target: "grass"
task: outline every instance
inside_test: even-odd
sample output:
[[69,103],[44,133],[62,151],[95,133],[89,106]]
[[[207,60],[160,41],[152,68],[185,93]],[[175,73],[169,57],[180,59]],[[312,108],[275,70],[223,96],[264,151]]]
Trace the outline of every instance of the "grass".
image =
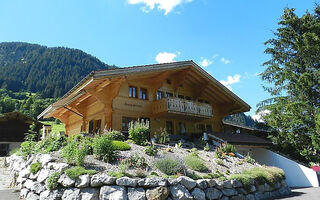
[[63,123],[58,124],[54,121],[39,121],[42,123],[47,125],[51,125],[52,127],[52,132],[59,133],[63,131],[64,132],[66,132],[65,128],[65,124]]
[[30,169],[30,173],[35,174],[39,171],[40,171],[41,167],[42,167],[40,162],[36,162],[32,164],[31,163]]
[[97,171],[95,170],[86,170],[86,169],[82,167],[76,166],[77,167],[73,167],[66,170],[65,172],[67,176],[74,180],[80,176],[81,175],[87,174],[92,175],[97,173]]
[[196,156],[191,155],[187,155],[189,156],[186,156],[184,160],[185,160],[186,165],[193,170],[201,172],[203,172],[207,170],[207,167],[205,165],[203,160]]

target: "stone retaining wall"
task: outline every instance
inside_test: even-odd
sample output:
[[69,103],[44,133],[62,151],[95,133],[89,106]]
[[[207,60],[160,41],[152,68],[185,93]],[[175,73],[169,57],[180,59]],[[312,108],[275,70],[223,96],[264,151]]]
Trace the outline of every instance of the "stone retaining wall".
[[[47,178],[54,172],[62,172],[70,166],[65,163],[60,163],[54,162],[53,158],[48,154],[32,156],[25,161],[21,157],[13,155],[7,159],[12,178],[21,191],[20,195],[23,198],[35,200],[39,199],[44,200],[52,200],[56,199],[71,200],[105,200],[109,199],[116,200],[162,200],[166,199],[179,200],[185,200],[226,199],[273,199],[277,197],[289,195],[291,192],[284,179],[272,186],[266,183],[258,185],[253,179],[249,188],[244,189],[242,183],[236,180],[221,181],[214,179],[208,179],[194,180],[185,176],[181,176],[176,179],[166,179],[158,177],[146,178],[141,179],[125,177],[119,178],[111,177],[103,173],[96,174],[91,176],[87,175],[82,175],[74,181],[63,173],[58,181],[61,186],[58,190],[49,191],[46,185]],[[37,161],[41,162],[42,168],[37,174],[30,174],[30,165]]]

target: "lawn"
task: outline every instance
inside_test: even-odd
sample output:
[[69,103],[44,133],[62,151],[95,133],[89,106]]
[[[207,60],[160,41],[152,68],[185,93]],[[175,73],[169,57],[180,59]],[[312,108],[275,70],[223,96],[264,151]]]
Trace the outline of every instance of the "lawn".
[[39,121],[42,123],[47,125],[51,125],[52,127],[52,132],[54,132],[58,133],[62,131],[66,132],[65,131],[65,125],[64,123],[60,123],[58,124],[54,121]]

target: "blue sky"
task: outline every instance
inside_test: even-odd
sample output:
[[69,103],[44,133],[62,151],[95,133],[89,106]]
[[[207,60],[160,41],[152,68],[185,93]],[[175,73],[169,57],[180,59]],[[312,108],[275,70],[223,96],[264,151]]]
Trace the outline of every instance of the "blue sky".
[[0,0],[0,42],[9,41],[20,41],[45,45],[50,47],[57,46],[62,46],[80,49],[95,56],[107,64],[114,64],[118,66],[126,66],[139,65],[170,61],[193,60],[200,65],[218,80],[222,82],[241,98],[251,105],[252,109],[248,114],[254,115],[256,108],[256,104],[270,96],[262,88],[263,83],[257,75],[265,69],[261,66],[269,57],[263,53],[265,48],[264,42],[273,37],[272,31],[276,29],[278,20],[286,6],[296,8],[296,13],[300,15],[307,9],[312,10],[315,4],[314,0],[214,0],[76,0]]

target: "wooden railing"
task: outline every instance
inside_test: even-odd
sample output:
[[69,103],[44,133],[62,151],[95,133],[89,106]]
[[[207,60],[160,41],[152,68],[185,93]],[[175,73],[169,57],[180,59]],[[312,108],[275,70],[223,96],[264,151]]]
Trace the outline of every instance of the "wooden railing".
[[208,117],[212,117],[213,113],[211,105],[203,103],[200,103],[188,100],[172,97],[167,97],[169,98],[164,98],[155,102],[154,103],[153,108],[153,112],[156,113],[162,113],[170,111],[172,112],[184,114],[192,114],[198,116]]

